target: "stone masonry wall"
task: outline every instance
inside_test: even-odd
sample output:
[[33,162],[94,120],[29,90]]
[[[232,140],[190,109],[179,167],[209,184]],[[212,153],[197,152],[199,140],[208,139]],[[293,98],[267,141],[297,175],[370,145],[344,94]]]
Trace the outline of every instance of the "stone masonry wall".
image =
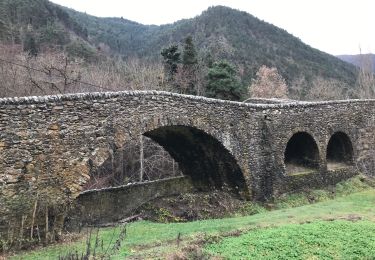
[[[83,185],[90,177],[90,172],[98,167],[118,149],[124,147],[129,140],[139,139],[141,134],[167,126],[187,126],[201,131],[212,137],[220,143],[225,151],[235,159],[246,183],[246,195],[252,199],[260,199],[298,188],[294,185],[287,185],[295,179],[301,180],[301,176],[290,176],[285,173],[284,152],[289,139],[297,132],[306,132],[313,137],[319,149],[319,168],[316,173],[303,176],[303,181],[299,181],[298,187],[308,186],[312,183],[329,184],[348,177],[358,169],[374,175],[375,131],[375,100],[332,101],[311,103],[305,102],[296,102],[273,104],[252,104],[226,101],[161,92],[139,92],[93,93],[38,97],[0,99],[0,226],[6,227],[10,217],[29,213],[36,200],[44,198],[48,201],[62,203],[73,200],[80,194]],[[326,159],[326,150],[331,134],[340,131],[348,135],[353,145],[354,163],[348,173],[341,175],[333,174],[327,170]]]
[[175,195],[186,192],[190,192],[193,188],[192,184],[189,178],[185,176],[141,183],[136,183],[128,185],[112,188],[86,191],[80,194],[77,199],[78,206],[78,211],[71,215],[69,221],[73,222],[77,222],[78,225],[105,223],[117,221],[132,214],[138,207],[151,200],[159,197]]

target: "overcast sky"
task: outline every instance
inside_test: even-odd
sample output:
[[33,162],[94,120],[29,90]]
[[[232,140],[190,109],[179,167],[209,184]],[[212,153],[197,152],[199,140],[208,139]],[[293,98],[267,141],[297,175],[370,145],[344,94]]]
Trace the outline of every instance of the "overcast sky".
[[121,17],[144,24],[167,24],[185,18],[191,18],[198,15],[210,6],[222,5],[245,11],[261,19],[284,29],[311,46],[334,55],[343,54],[358,54],[361,48],[362,53],[375,52],[375,0],[369,0],[190,0],[104,0],[53,0],[51,1],[92,15],[103,17]]

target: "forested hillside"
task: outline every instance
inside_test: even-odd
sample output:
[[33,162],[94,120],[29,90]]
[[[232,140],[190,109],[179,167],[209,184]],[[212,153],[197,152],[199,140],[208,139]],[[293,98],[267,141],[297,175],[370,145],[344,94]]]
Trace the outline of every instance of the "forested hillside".
[[[160,26],[152,25],[144,25],[121,18],[99,18],[54,4],[46,0],[0,0],[0,37],[3,44],[11,44],[21,46],[23,50],[34,56],[53,50],[61,50],[71,57],[80,57],[86,62],[112,59],[117,62],[134,62],[157,68],[157,72],[153,73],[153,84],[165,84],[163,75],[158,74],[163,60],[160,54],[162,50],[174,44],[181,49],[187,37],[191,36],[196,52],[199,75],[199,85],[208,85],[207,80],[209,68],[215,62],[226,60],[232,65],[243,89],[248,88],[262,66],[276,69],[288,85],[290,97],[301,99],[321,99],[322,84],[329,84],[330,94],[323,98],[344,98],[356,96],[354,88],[358,74],[356,67],[337,58],[306,45],[299,39],[291,35],[284,30],[263,21],[247,13],[222,6],[211,7],[195,18],[178,21],[174,23]],[[246,93],[242,91],[242,99],[246,97]],[[193,93],[204,94],[204,90]]]
[[41,45],[60,46],[68,44],[71,40],[70,34],[74,34],[75,36],[86,40],[88,35],[86,28],[83,27],[62,8],[53,4],[46,0],[0,0],[0,39],[5,43],[22,43],[27,45],[31,41],[35,41],[35,44]]
[[96,44],[105,43],[114,51],[126,57],[133,56],[152,58],[159,58],[159,53],[162,48],[172,43],[181,43],[187,35],[193,36],[201,57],[210,56],[215,59],[228,59],[239,66],[243,79],[248,80],[254,77],[260,66],[265,65],[277,68],[289,84],[301,77],[310,80],[317,76],[336,79],[354,85],[356,74],[354,67],[349,65],[330,55],[310,47],[297,38],[289,34],[284,30],[260,20],[250,14],[225,7],[218,6],[209,8],[200,15],[192,19],[181,20],[172,24],[160,26],[147,26],[128,21],[120,18],[98,18],[70,10],[69,14],[86,27],[92,42]]

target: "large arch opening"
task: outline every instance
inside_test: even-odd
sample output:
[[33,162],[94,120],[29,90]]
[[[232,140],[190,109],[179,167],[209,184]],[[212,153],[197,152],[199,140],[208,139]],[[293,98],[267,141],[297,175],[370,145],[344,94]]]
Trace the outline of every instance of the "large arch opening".
[[315,141],[311,135],[305,132],[298,132],[293,135],[288,142],[285,150],[284,157],[284,161],[286,169],[286,174],[295,174],[308,172],[319,168],[319,150],[317,145]]
[[[178,125],[160,127],[146,132],[142,135],[127,141],[121,148],[111,150],[107,159],[102,164],[94,163],[92,169],[90,182],[86,184],[86,191],[82,192],[78,198],[78,205],[83,206],[76,212],[72,212],[65,225],[74,227],[75,223],[80,221],[91,223],[113,222],[137,212],[142,215],[145,219],[156,220],[161,216],[154,210],[158,208],[170,211],[172,215],[185,220],[194,220],[210,216],[214,217],[223,216],[239,206],[238,200],[249,199],[249,190],[242,172],[234,157],[219,140],[203,131],[193,127]],[[106,153],[101,154],[97,152],[97,157],[104,157]],[[147,165],[147,159],[152,163]],[[151,207],[146,203],[153,203]],[[209,210],[206,205],[210,205]]]
[[345,167],[353,163],[353,149],[352,144],[349,137],[345,133],[341,132],[335,132],[331,137],[328,143],[326,159],[327,159],[327,167],[329,170],[334,169]]
[[215,138],[201,130],[192,127],[179,125],[175,126],[169,126],[161,127],[143,134],[150,138],[162,146],[177,162],[184,175],[190,176],[194,185],[198,190],[227,189],[237,194],[241,194],[247,190],[244,177],[233,155]]

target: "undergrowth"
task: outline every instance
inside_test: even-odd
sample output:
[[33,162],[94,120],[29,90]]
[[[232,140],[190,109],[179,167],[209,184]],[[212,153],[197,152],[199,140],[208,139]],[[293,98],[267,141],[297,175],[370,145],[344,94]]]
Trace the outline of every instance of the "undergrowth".
[[368,177],[361,176],[357,176],[341,182],[336,185],[321,189],[305,189],[295,192],[283,194],[264,203],[258,202],[241,200],[229,193],[221,191],[190,193],[182,194],[178,196],[159,198],[144,205],[137,213],[141,214],[144,219],[162,223],[179,222],[183,222],[207,219],[253,215],[272,210],[290,208],[329,200],[338,197],[365,190],[375,186],[375,182]]
[[302,206],[305,205],[325,201],[350,194],[362,191],[370,188],[375,187],[375,180],[365,176],[359,175],[344,181],[340,182],[334,186],[332,186],[322,189],[305,189],[298,192],[289,193],[283,194],[276,198],[267,205],[269,209],[279,209]]

